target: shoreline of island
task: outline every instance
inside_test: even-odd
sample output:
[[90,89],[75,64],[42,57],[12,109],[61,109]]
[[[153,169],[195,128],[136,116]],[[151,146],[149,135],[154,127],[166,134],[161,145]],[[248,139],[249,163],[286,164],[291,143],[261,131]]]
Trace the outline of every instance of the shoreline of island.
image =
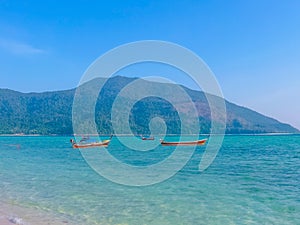
[[[95,137],[106,137],[110,136],[125,137],[135,137],[144,136],[143,134],[139,134],[135,135],[131,134],[22,134],[16,133],[18,134],[0,134],[0,137],[80,137],[84,136]],[[169,135],[161,134],[154,134],[156,135],[150,134],[153,136],[170,136],[168,137],[177,136],[220,136],[218,135],[227,136],[274,136],[279,135],[277,136],[284,135],[300,135],[300,133],[296,133],[272,132],[268,132],[266,133],[235,133],[215,134],[209,134],[205,133],[201,134],[167,134]]]

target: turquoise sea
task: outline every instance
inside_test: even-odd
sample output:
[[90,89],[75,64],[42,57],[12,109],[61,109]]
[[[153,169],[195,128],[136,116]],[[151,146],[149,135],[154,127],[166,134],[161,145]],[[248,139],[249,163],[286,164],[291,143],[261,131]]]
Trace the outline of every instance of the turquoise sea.
[[[208,169],[203,172],[198,172],[198,165],[205,147],[198,147],[191,159],[177,174],[164,182],[149,186],[141,187],[126,186],[114,183],[102,177],[89,167],[83,158],[79,150],[72,149],[69,142],[70,137],[0,137],[0,219],[9,219],[12,223],[29,225],[64,224],[94,225],[99,224],[134,224],[138,225],[147,224],[168,224],[172,225],[181,224],[281,224],[300,224],[300,135],[280,135],[248,136],[226,136],[223,145],[214,161]],[[121,159],[131,163],[145,161],[156,162],[172,152],[172,147],[158,147],[157,152],[142,160],[143,154],[137,154],[133,156],[113,138],[108,150]]]

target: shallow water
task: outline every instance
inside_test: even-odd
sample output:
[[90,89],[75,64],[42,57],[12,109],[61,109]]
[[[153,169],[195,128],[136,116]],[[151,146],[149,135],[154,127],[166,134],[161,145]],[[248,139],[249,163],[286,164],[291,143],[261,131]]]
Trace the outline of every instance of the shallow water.
[[[285,136],[226,136],[222,147],[212,165],[201,174],[198,170],[198,165],[205,147],[198,147],[187,165],[174,176],[161,183],[144,187],[133,187],[116,184],[102,177],[89,167],[83,158],[79,150],[73,150],[70,146],[69,137],[0,137],[0,182],[1,210],[7,215],[23,219],[24,224],[77,224],[183,224],[300,224],[300,146],[300,136],[295,135]],[[172,153],[173,148],[159,146],[155,151],[144,153],[128,150],[120,144],[114,137],[108,149],[115,157],[129,164],[147,165],[153,162],[159,162]]]

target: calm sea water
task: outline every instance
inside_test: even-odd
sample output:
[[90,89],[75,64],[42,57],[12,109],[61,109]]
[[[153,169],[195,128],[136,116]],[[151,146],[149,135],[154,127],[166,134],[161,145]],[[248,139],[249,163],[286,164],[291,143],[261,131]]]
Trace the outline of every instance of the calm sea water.
[[[173,177],[159,184],[143,187],[131,187],[113,183],[102,177],[92,170],[84,160],[79,150],[75,150],[70,147],[69,137],[0,137],[0,205],[5,212],[22,219],[23,224],[58,224],[57,220],[64,224],[80,224],[84,225],[109,224],[216,224],[300,224],[300,136],[295,135],[287,136],[226,136],[222,147],[212,165],[205,172],[199,173],[198,166],[205,147],[198,147],[193,156],[186,166]],[[150,161],[157,162],[172,152],[172,147],[161,147],[147,159],[138,159],[144,156],[137,154],[132,158],[114,137],[110,146],[112,153],[128,163],[139,161]]]

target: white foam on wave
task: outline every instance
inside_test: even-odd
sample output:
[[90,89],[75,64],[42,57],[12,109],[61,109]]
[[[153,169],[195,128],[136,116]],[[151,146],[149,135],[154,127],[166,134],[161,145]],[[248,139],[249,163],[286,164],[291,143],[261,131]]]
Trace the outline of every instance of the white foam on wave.
[[10,216],[9,218],[8,216],[8,220],[12,223],[18,225],[29,225],[29,224],[24,222],[22,218],[14,216]]

